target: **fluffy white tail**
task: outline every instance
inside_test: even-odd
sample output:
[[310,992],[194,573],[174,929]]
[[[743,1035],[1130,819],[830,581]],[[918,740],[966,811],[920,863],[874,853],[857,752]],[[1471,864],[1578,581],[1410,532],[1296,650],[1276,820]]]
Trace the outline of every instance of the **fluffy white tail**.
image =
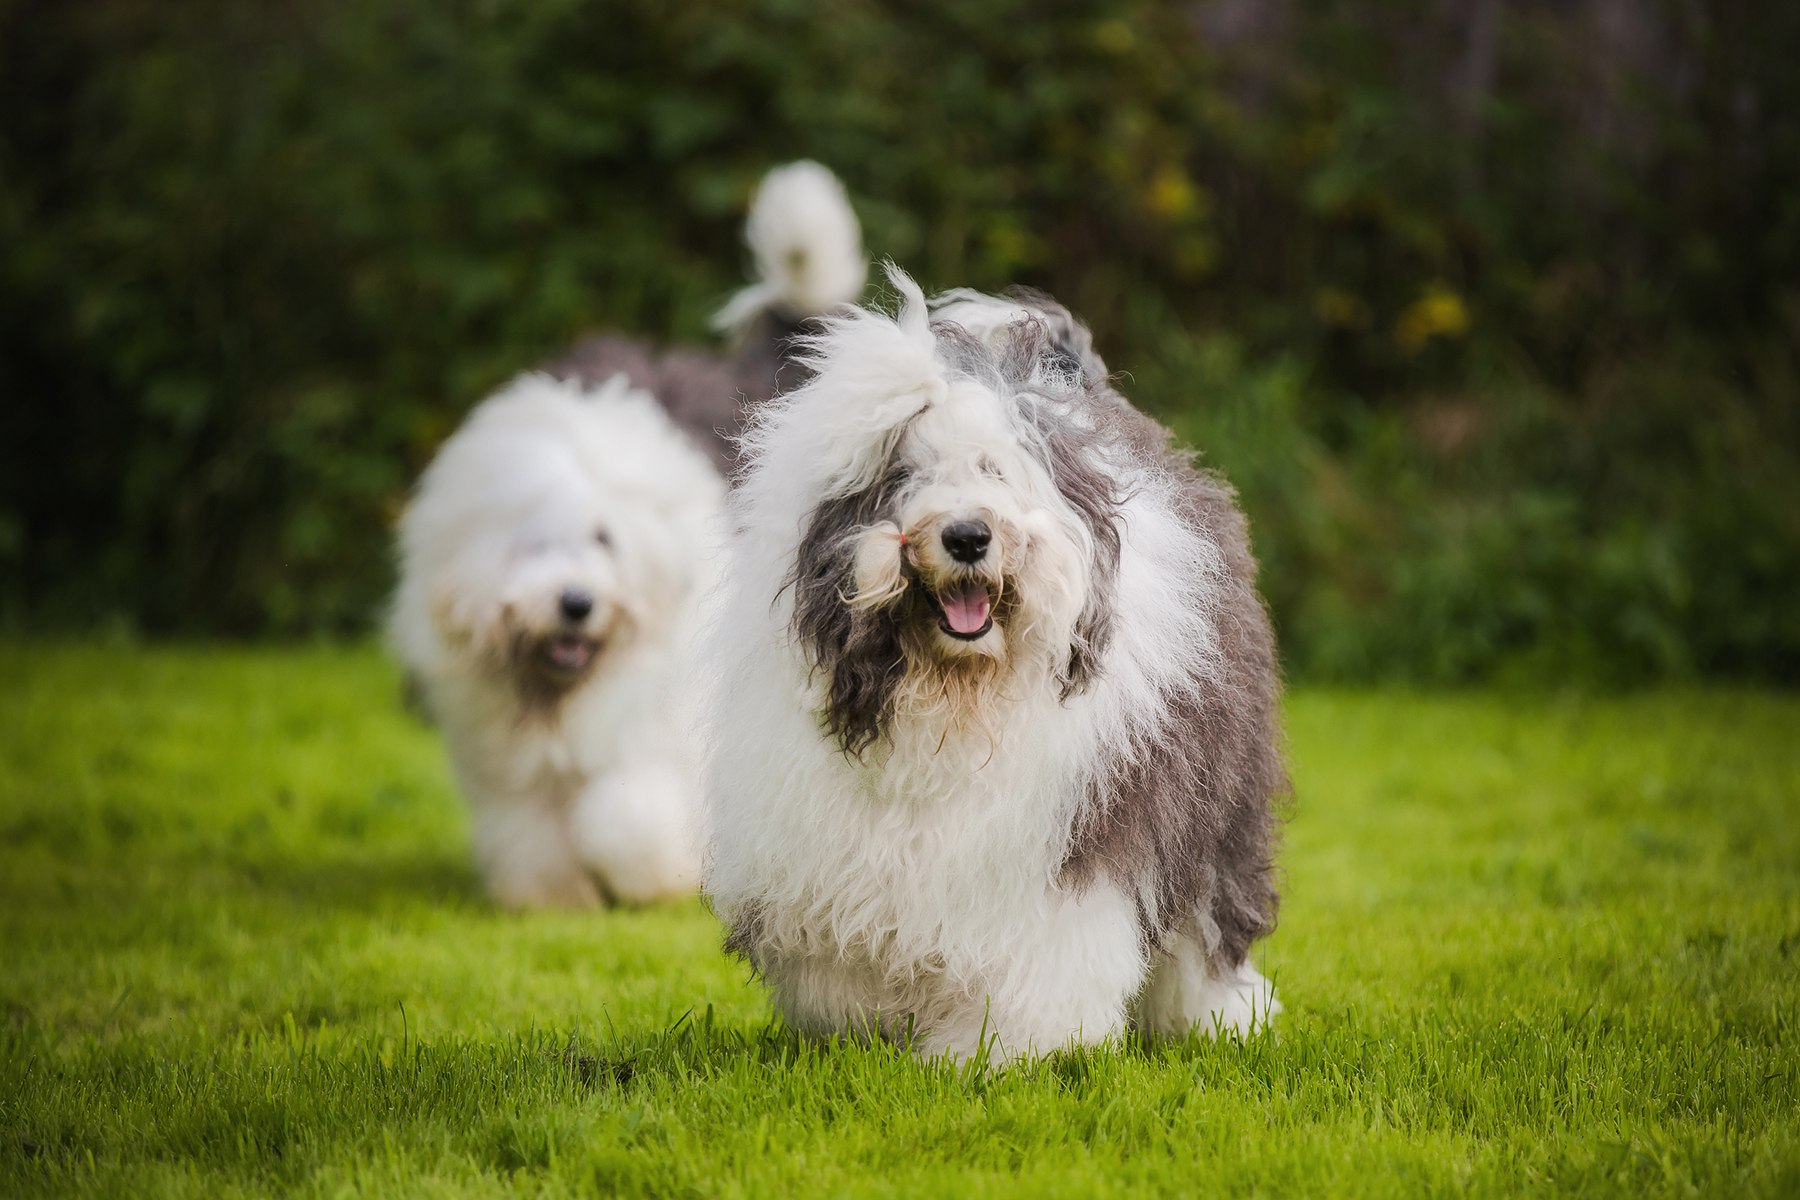
[[854,301],[861,295],[867,271],[858,222],[841,183],[827,167],[804,159],[769,171],[759,186],[746,221],[745,238],[754,256],[755,282],[738,293],[712,318],[715,329],[739,328],[770,308],[793,320],[817,316]]

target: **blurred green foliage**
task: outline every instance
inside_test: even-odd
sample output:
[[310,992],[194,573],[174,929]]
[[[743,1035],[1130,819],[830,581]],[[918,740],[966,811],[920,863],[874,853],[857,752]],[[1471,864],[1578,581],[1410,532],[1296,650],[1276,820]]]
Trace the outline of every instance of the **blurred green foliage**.
[[1242,488],[1291,670],[1309,676],[1632,678],[1687,674],[1800,679],[1800,127],[1799,8],[1780,4],[1314,0],[870,2],[577,0],[269,0],[0,0],[0,613],[13,624],[238,634],[354,631],[368,626],[388,585],[387,532],[414,472],[483,391],[595,326],[691,340],[741,275],[740,211],[767,165],[810,155],[845,176],[877,254],[894,256],[930,286],[1044,286],[1088,319],[1131,396],[1167,419]]

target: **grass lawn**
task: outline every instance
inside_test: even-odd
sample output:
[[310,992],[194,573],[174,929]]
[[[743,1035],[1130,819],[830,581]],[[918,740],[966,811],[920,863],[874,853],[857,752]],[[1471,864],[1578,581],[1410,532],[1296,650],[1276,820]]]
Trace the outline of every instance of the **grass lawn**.
[[432,734],[398,709],[395,675],[371,649],[208,650],[0,646],[0,1195],[944,1195],[1542,1193],[1800,1195],[1800,697],[1688,690],[1627,697],[1296,692],[1288,711],[1299,803],[1286,840],[1283,926],[1260,954],[1288,1006],[1272,1037],[1074,1054],[991,1078],[876,1050],[805,1044],[784,1033],[698,903],[662,912],[513,917],[489,909],[464,862],[463,819]]

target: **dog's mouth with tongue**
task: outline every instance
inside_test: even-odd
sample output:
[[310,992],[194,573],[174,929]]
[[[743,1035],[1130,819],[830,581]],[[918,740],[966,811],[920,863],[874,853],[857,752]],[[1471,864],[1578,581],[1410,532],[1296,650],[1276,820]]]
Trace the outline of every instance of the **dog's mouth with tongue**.
[[947,634],[955,638],[972,641],[981,638],[993,627],[991,594],[984,582],[970,580],[947,585],[932,597],[938,612],[940,628]]
[[579,635],[564,633],[550,638],[543,645],[541,653],[545,665],[555,672],[566,675],[576,675],[585,671],[591,664],[599,648],[598,640]]

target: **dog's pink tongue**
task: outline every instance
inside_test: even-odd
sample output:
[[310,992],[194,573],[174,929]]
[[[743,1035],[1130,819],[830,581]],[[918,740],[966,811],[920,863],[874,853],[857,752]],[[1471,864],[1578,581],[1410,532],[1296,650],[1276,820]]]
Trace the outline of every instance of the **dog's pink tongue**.
[[552,642],[550,649],[551,658],[558,667],[567,670],[578,670],[586,666],[590,651],[586,643],[575,637],[559,637]]
[[989,609],[989,596],[985,587],[978,585],[970,585],[961,592],[940,597],[947,623],[955,633],[972,634],[979,632],[987,622]]

